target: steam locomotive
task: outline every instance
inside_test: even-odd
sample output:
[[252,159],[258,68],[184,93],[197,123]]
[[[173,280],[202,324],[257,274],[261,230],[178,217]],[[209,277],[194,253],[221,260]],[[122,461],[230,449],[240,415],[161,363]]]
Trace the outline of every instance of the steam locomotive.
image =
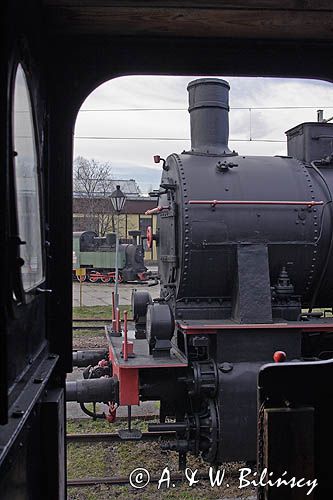
[[160,298],[153,301],[146,291],[133,294],[133,308],[136,327],[133,342],[110,331],[107,336],[108,347],[103,373],[110,377],[68,384],[67,400],[103,401],[130,406],[146,400],[160,400],[160,424],[150,424],[149,431],[174,431],[175,438],[163,444],[164,448],[177,451],[183,466],[188,452],[198,455],[211,464],[220,464],[226,461],[255,460],[258,413],[257,402],[258,373],[263,366],[274,361],[316,361],[333,358],[333,321],[330,313],[333,301],[333,202],[333,125],[326,123],[304,123],[287,131],[288,156],[243,156],[229,149],[228,142],[229,83],[220,79],[209,78],[192,81],[188,86],[191,129],[191,149],[180,154],[171,154],[163,163],[163,171],[159,193],[157,233],[147,230],[147,244],[157,244],[161,285]]
[[[82,281],[88,280],[93,283],[100,281],[107,283],[115,279],[116,258],[118,261],[119,277],[120,281],[132,281],[145,278],[147,269],[144,263],[144,251],[141,240],[141,231],[128,231],[133,240],[125,242],[121,239],[119,243],[118,255],[116,257],[116,233],[109,233],[104,237],[100,237],[93,231],[73,232],[73,278]],[[86,269],[86,274],[78,276],[76,272],[80,268]]]

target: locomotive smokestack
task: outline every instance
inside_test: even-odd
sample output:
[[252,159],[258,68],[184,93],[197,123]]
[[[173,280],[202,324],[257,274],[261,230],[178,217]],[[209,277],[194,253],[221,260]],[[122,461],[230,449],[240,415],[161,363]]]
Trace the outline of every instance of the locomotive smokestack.
[[205,78],[195,80],[189,83],[187,89],[189,93],[189,108],[191,128],[191,152],[201,154],[234,155],[235,153],[230,151],[228,147],[229,129],[228,113],[229,111],[229,83],[225,80],[213,78]]

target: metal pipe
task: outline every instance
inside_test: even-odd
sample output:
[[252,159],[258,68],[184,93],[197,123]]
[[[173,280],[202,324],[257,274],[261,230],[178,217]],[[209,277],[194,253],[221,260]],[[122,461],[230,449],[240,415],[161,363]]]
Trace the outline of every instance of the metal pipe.
[[159,213],[164,210],[167,210],[171,207],[167,206],[158,206],[152,209],[148,209],[150,210],[145,211],[145,215],[150,215]]
[[127,332],[128,334],[127,327],[127,311],[124,311],[124,340],[123,347],[124,345],[123,352],[123,357],[124,361],[127,361],[128,359],[128,341]]
[[118,263],[119,243],[119,213],[117,216],[117,225],[116,244],[116,251],[115,258],[116,262],[115,269],[115,307],[117,308],[119,304],[118,285],[119,272]]
[[116,333],[120,333],[121,329],[120,320],[120,311],[118,306],[116,309]]
[[149,424],[148,427],[148,431],[151,432],[166,432],[164,431],[181,432],[186,431],[188,425],[184,422],[176,422],[174,423],[169,423]]
[[[80,405],[80,407],[83,412],[94,420],[99,419],[105,419],[106,417],[105,413],[104,412],[100,413],[97,413],[94,407],[94,411],[90,411],[85,405],[84,403],[79,403]],[[94,406],[96,405],[94,402]]]
[[112,321],[116,320],[115,319],[115,293],[116,292],[112,291]]
[[[77,434],[66,434],[66,442],[90,442],[88,441],[97,442],[105,441],[118,442],[124,442],[118,433],[83,433]],[[152,433],[144,432],[142,434],[141,441],[150,441],[157,440],[162,437],[170,438],[175,437],[175,434],[172,430],[167,432]]]
[[289,205],[293,206],[297,205],[311,207],[325,204],[323,201],[263,201],[255,200],[251,201],[239,200],[190,200],[188,203],[192,205],[209,205],[213,206],[218,205],[232,205],[236,204],[241,205],[281,205],[281,206],[285,205]]
[[73,362],[73,366],[81,367],[85,367],[91,365],[95,365],[103,358],[107,357],[107,349],[99,349],[101,350],[73,351],[72,356]]
[[132,418],[131,405],[128,405],[128,431],[131,432],[131,424]]
[[115,377],[105,378],[81,380],[66,382],[66,401],[75,401],[80,403],[118,401],[118,379]]

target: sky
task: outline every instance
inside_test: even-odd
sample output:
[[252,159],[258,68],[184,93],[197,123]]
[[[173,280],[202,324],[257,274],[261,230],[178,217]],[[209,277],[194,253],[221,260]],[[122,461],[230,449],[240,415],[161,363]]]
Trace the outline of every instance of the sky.
[[[136,179],[143,193],[158,188],[162,167],[153,163],[153,156],[158,154],[165,158],[173,152],[179,153],[190,148],[190,137],[187,84],[198,77],[160,76],[128,76],[115,79],[103,84],[90,94],[82,106],[77,118],[75,131],[74,156],[81,156],[111,163],[114,178]],[[285,131],[305,121],[317,121],[316,109],[324,109],[324,118],[330,118],[333,114],[333,84],[324,81],[295,79],[230,77],[223,75],[216,76],[229,81],[230,87],[229,101],[230,107],[229,120],[230,124],[229,147],[244,155],[274,155],[287,153]]]

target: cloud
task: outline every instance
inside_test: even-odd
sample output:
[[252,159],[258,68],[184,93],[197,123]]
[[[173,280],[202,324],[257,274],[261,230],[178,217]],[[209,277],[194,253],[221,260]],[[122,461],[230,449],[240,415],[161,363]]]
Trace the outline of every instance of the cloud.
[[[152,156],[157,153],[166,158],[171,152],[179,152],[190,147],[189,139],[190,135],[188,107],[187,84],[197,77],[147,76],[140,75],[117,78],[100,86],[84,102],[82,109],[98,110],[79,113],[74,136],[81,137],[106,137],[119,139],[75,139],[75,154],[110,162],[116,165],[119,172],[129,172],[128,165],[138,165],[130,168],[139,177],[140,168],[145,169],[144,179],[151,172],[152,183],[156,182],[156,167],[153,163]],[[241,154],[254,155],[265,155],[286,154],[286,144],[279,142],[243,142],[248,139],[273,140],[285,141],[285,131],[304,121],[316,121],[316,108],[324,109],[325,118],[333,115],[333,86],[327,81],[277,78],[240,78],[221,76],[230,83],[230,108],[248,108],[246,109],[230,109],[230,147]],[[164,111],[101,111],[113,109],[121,110],[125,108],[168,108]],[[305,107],[301,109],[259,109],[248,111],[250,107],[270,108],[281,107]],[[151,138],[180,138],[178,141],[155,140]],[[171,111],[172,107],[180,110]],[[236,139],[243,139],[239,143]],[[315,109],[305,108],[311,106]]]

